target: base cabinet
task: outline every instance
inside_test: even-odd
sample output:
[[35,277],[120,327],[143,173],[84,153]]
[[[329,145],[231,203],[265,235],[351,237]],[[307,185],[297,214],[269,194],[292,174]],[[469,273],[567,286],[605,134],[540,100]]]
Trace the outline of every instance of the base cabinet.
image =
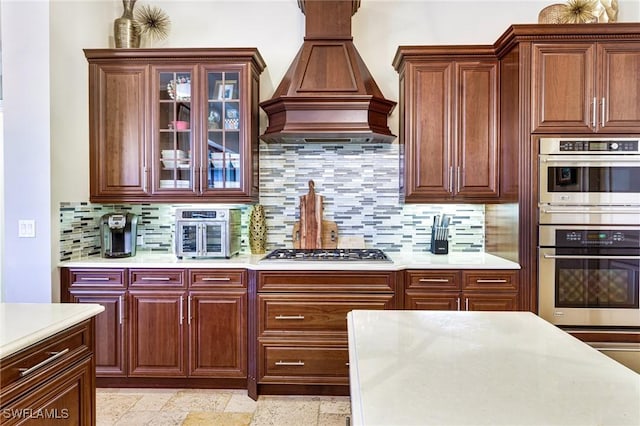
[[[188,386],[191,379],[206,379],[206,382],[194,380],[194,387],[245,387],[247,375],[247,272],[243,270],[162,268],[154,269],[141,268],[121,269],[86,269],[62,268],[61,275],[63,301],[77,303],[100,303],[106,310],[96,317],[97,377],[106,380],[105,385],[149,385],[154,380],[181,379],[181,382],[165,382],[169,386]],[[209,379],[221,379],[217,385]]]
[[249,394],[256,398],[258,393],[322,393],[339,394],[348,392],[349,363],[346,314],[355,309],[381,310],[397,308],[395,295],[398,282],[395,272],[378,272],[300,271],[296,273],[280,271],[261,271],[256,273],[257,298],[255,307],[252,311],[257,313],[252,332],[256,340],[254,362],[250,366]]
[[504,270],[460,271],[416,270],[407,270],[405,274],[405,309],[428,310],[490,311],[512,311],[519,310],[518,301],[517,271]]

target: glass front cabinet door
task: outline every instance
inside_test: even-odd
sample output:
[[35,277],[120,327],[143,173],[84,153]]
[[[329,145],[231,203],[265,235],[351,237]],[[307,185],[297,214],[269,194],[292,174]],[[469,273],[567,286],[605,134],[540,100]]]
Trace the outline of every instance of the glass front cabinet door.
[[153,131],[154,139],[152,146],[154,194],[175,199],[182,197],[203,197],[208,200],[218,198],[226,202],[254,201],[257,196],[257,175],[252,169],[257,163],[257,109],[257,92],[253,96],[252,91],[257,89],[258,73],[248,64],[199,63],[191,65],[153,66],[153,71],[155,106]]
[[256,48],[206,48],[168,49],[86,49],[85,53],[89,62],[90,91],[89,96],[91,135],[91,202],[205,202],[250,203],[258,200],[258,126],[259,78],[266,65]]

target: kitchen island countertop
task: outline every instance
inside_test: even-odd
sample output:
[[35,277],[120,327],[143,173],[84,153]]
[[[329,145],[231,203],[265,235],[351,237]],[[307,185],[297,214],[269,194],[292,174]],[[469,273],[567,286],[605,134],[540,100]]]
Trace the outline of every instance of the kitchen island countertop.
[[46,338],[75,325],[104,311],[104,307],[98,304],[37,303],[0,303],[0,360]]
[[139,251],[136,256],[125,258],[103,258],[96,256],[61,262],[59,267],[80,268],[238,268],[256,270],[388,270],[427,269],[520,269],[519,264],[497,256],[481,252],[453,252],[446,255],[435,255],[428,252],[387,252],[393,262],[339,261],[286,261],[282,260],[266,261],[261,260],[266,255],[253,255],[243,254],[227,259],[178,259],[174,254]]
[[640,375],[613,360],[530,312],[375,311],[351,311],[348,316],[350,378],[353,425],[540,425],[640,425]]

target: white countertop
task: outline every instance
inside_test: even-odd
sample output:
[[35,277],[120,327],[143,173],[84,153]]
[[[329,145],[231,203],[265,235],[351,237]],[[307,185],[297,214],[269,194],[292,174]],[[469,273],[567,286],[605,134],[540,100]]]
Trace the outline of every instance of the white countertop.
[[353,425],[510,425],[640,425],[640,375],[602,354],[530,312],[368,311],[353,311],[348,314],[350,379]]
[[479,252],[454,252],[447,255],[435,255],[428,252],[405,253],[386,253],[394,262],[340,261],[260,261],[266,255],[248,255],[244,254],[235,256],[230,259],[178,259],[174,254],[146,252],[142,251],[132,257],[124,258],[113,258],[89,257],[81,259],[61,262],[59,267],[92,268],[225,268],[239,268],[257,270],[389,270],[420,269],[521,269],[517,263],[490,254]]
[[0,359],[6,357],[46,338],[79,323],[104,311],[104,307],[98,304],[34,303],[0,303]]

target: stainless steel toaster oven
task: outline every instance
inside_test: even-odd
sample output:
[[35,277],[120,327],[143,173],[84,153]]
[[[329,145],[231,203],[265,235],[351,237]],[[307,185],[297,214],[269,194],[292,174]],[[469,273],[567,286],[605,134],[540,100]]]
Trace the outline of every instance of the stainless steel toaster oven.
[[239,253],[241,242],[241,211],[237,209],[177,209],[175,227],[175,253],[180,260],[184,257],[197,258],[228,258]]

